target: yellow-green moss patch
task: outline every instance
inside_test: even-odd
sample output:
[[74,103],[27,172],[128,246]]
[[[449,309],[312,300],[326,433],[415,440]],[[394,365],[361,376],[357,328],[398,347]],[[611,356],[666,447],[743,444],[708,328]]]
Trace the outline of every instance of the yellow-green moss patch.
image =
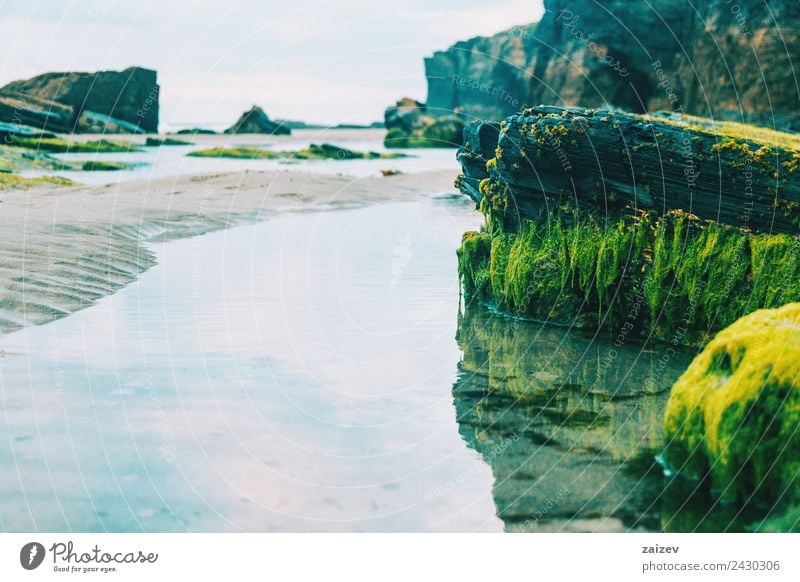
[[800,490],[800,334],[800,304],[794,303],[775,310],[760,310],[741,319],[717,335],[673,387],[665,415],[666,444],[665,459],[673,470],[698,478],[710,473],[713,486],[724,499],[746,502],[753,497],[772,503],[797,501]]
[[11,189],[16,189],[25,190],[37,187],[44,186],[64,187],[76,185],[76,183],[66,178],[46,175],[37,177],[25,177],[13,174],[4,173],[0,173],[0,190]]
[[466,238],[459,256],[464,291],[513,314],[617,331],[620,326],[633,326],[641,339],[653,338],[681,345],[700,345],[713,333],[756,309],[777,307],[800,299],[800,240],[786,235],[754,234],[714,223],[704,223],[685,213],[676,212],[657,218],[647,214],[607,222],[589,213],[553,214],[539,221],[525,221],[513,232],[506,229],[495,214],[501,213],[506,199],[502,183],[489,178],[479,185],[483,194],[482,208],[489,222],[480,239],[481,246],[474,248],[478,239]]
[[312,144],[307,148],[295,151],[278,151],[252,147],[219,147],[191,152],[186,155],[193,157],[247,159],[261,159],[284,160],[292,159],[301,160],[340,160],[338,161],[365,159],[391,159],[407,157],[405,154],[395,153],[367,152],[360,152],[329,144]]
[[7,143],[11,146],[33,150],[38,152],[61,153],[121,153],[139,151],[138,147],[130,143],[104,139],[85,141],[70,141],[59,138],[47,138],[12,136]]

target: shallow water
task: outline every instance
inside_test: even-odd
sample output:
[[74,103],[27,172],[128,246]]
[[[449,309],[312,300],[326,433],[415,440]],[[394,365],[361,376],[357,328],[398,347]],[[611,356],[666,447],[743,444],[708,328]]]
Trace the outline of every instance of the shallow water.
[[[330,130],[295,130],[291,136],[223,135],[173,136],[184,141],[193,142],[191,146],[144,147],[141,151],[128,153],[74,154],[54,154],[54,157],[74,162],[93,161],[125,162],[136,165],[126,170],[89,172],[71,171],[57,172],[45,169],[37,169],[21,173],[27,176],[39,176],[44,174],[59,175],[80,183],[92,185],[114,183],[132,180],[151,180],[186,175],[249,171],[301,171],[322,174],[342,174],[358,177],[377,175],[385,168],[410,173],[447,168],[456,173],[455,150],[430,148],[390,151],[408,154],[408,158],[367,160],[258,160],[186,157],[189,152],[216,147],[262,147],[273,150],[294,151],[308,147],[312,143],[330,143],[361,152],[387,152],[383,145],[384,130]],[[112,139],[143,144],[144,138],[140,136],[106,136]],[[98,136],[77,136],[76,139],[96,139]]]
[[453,392],[459,431],[466,442],[493,468],[493,493],[498,514],[507,531],[553,532],[694,531],[741,531],[747,524],[761,517],[753,507],[745,510],[716,503],[706,483],[691,482],[679,476],[668,479],[657,459],[663,446],[663,413],[672,384],[691,362],[691,350],[667,352],[659,345],[624,344],[560,328],[500,317],[479,306],[469,305],[459,319],[458,342],[464,353]]
[[669,509],[660,470],[653,461],[660,445],[665,390],[690,360],[686,353],[660,364],[657,353],[631,345],[616,348],[573,331],[499,318],[472,304],[460,314],[455,255],[463,231],[476,228],[480,219],[470,203],[453,195],[422,202],[375,205],[358,210],[294,216],[154,246],[158,263],[135,283],[68,318],[0,338],[0,480],[0,529],[11,531],[517,531],[704,529],[722,526],[693,511]]

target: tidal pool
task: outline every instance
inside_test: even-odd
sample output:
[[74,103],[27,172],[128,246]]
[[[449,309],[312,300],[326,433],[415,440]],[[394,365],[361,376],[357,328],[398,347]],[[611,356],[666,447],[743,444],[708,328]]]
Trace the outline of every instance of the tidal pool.
[[382,204],[354,210],[292,216],[152,247],[159,263],[131,285],[70,317],[0,337],[0,530],[13,531],[597,531],[722,528],[734,520],[722,510],[699,504],[708,515],[669,509],[663,476],[654,460],[661,443],[661,416],[668,388],[692,357],[681,353],[659,364],[657,348],[621,346],[610,359],[612,343],[564,329],[506,319],[460,301],[455,254],[463,231],[477,228],[481,217],[460,197],[442,196],[423,202]]

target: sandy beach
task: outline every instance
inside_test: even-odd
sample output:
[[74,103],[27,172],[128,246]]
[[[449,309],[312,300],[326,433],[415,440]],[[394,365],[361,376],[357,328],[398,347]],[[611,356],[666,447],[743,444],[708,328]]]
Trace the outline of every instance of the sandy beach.
[[392,176],[359,178],[341,175],[323,175],[293,171],[262,172],[244,171],[111,184],[105,186],[41,188],[24,191],[8,190],[0,194],[0,334],[53,320],[77,311],[118,290],[154,264],[154,257],[147,247],[148,242],[188,237],[243,224],[266,220],[280,213],[302,213],[354,208],[376,203],[418,199],[452,190],[453,172],[440,171]]

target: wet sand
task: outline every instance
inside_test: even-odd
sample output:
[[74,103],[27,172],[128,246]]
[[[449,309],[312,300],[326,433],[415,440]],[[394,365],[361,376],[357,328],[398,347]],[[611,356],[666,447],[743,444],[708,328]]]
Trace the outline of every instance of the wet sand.
[[417,200],[452,191],[453,171],[445,170],[386,177],[355,178],[341,175],[323,175],[293,171],[221,173],[87,187],[51,188],[0,192],[0,334],[47,322],[80,310],[126,285],[156,262],[146,243],[186,237],[268,219],[279,214],[311,212],[355,208],[377,203],[402,200]]

